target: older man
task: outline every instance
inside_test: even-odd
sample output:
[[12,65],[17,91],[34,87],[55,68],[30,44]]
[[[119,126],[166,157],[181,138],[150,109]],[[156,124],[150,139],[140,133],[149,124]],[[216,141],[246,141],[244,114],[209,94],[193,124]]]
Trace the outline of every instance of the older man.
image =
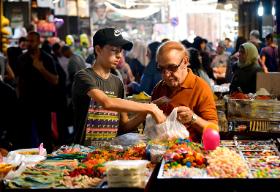
[[182,122],[190,132],[190,136],[193,141],[199,141],[204,128],[210,123],[217,124],[218,118],[212,91],[206,82],[199,77],[193,74],[193,72],[187,67],[189,64],[189,56],[187,51],[181,43],[173,41],[168,41],[160,46],[157,53],[157,57],[158,67],[162,74],[163,80],[153,89],[152,100],[159,105],[159,108],[163,110],[165,114],[169,114],[175,107],[178,107],[178,120]]

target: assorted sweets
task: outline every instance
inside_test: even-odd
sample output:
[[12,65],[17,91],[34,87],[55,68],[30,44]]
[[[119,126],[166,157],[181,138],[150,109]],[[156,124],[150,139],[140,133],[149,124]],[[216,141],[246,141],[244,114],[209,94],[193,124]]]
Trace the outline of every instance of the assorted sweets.
[[159,174],[159,178],[171,178],[175,177],[188,178],[280,178],[280,159],[278,150],[275,144],[271,140],[265,141],[260,141],[246,140],[242,141],[230,140],[222,140],[219,147],[211,151],[205,151],[201,145],[193,143],[188,140],[179,140],[169,147],[164,155],[164,161],[162,165],[162,170]]
[[207,172],[209,176],[224,178],[244,178],[249,177],[249,170],[247,165],[245,161],[240,154],[225,147],[220,147],[215,150],[211,152],[207,155],[207,161],[209,165],[207,167]]
[[201,168],[205,168],[206,164],[206,159],[202,152],[203,150],[202,146],[199,144],[191,142],[188,140],[179,139],[175,141],[175,143],[170,148],[166,150],[166,152],[163,157],[165,161],[165,165],[164,166],[166,169],[172,167],[185,166],[190,167]]
[[[89,148],[77,145],[73,146],[64,146],[48,156],[48,159],[40,162],[33,166],[29,166],[24,170],[20,176],[7,180],[7,187],[12,188],[90,188],[97,187],[104,179],[107,176],[109,187],[144,187],[154,167],[146,159],[156,162],[162,162],[158,177],[161,178],[280,178],[280,158],[278,150],[275,144],[272,140],[263,141],[241,140],[222,140],[219,147],[214,150],[205,150],[202,144],[192,142],[187,139],[177,139],[164,143],[156,142],[142,143],[127,147],[109,146],[101,148]],[[2,179],[9,171],[16,168],[10,164],[0,163],[0,175]],[[141,167],[137,162],[143,162]]]
[[0,180],[4,178],[8,173],[10,171],[14,169],[16,167],[12,165],[7,163],[0,163]]
[[[147,144],[138,144],[133,146],[125,148],[111,147],[110,146],[102,148],[89,148],[76,145],[73,147],[62,146],[62,148],[49,155],[49,159],[41,162],[32,167],[27,167],[20,176],[10,180],[6,183],[9,188],[80,188],[90,188],[95,187],[100,184],[102,180],[106,175],[106,170],[105,163],[114,160],[138,160],[145,159],[146,155],[145,149]],[[148,166],[149,170],[153,170],[154,166]]]
[[259,141],[249,140],[245,140],[243,141],[242,140],[235,142],[237,143],[236,147],[241,154],[242,154],[250,169],[251,175],[254,178],[280,178],[280,161],[279,152],[276,146],[273,142],[272,140]]

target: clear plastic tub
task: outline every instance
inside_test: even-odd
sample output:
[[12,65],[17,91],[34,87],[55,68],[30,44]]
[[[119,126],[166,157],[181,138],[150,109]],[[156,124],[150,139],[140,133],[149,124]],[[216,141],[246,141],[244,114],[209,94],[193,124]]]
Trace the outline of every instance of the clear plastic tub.
[[105,165],[107,172],[108,187],[134,187],[143,188],[145,187],[146,179],[146,166],[149,161],[143,160],[115,160],[117,161],[112,161],[105,163]]

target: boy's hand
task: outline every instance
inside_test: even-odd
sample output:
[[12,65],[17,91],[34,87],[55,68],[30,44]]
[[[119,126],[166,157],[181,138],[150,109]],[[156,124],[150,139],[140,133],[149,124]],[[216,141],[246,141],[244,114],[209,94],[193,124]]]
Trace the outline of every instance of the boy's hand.
[[149,104],[152,108],[152,112],[151,114],[155,120],[157,124],[159,124],[163,123],[166,119],[166,117],[162,110],[161,110],[156,106],[158,105],[153,104]]

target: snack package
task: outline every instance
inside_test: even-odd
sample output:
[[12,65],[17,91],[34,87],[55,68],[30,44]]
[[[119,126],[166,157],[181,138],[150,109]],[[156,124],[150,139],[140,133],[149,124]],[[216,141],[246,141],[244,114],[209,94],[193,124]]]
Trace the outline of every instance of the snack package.
[[167,118],[166,121],[161,124],[156,124],[156,123],[152,117],[153,116],[148,115],[146,119],[145,130],[144,128],[144,133],[149,139],[154,140],[162,141],[175,139],[180,138],[187,138],[189,137],[189,133],[184,125],[177,120],[177,108],[174,108],[173,110]]

